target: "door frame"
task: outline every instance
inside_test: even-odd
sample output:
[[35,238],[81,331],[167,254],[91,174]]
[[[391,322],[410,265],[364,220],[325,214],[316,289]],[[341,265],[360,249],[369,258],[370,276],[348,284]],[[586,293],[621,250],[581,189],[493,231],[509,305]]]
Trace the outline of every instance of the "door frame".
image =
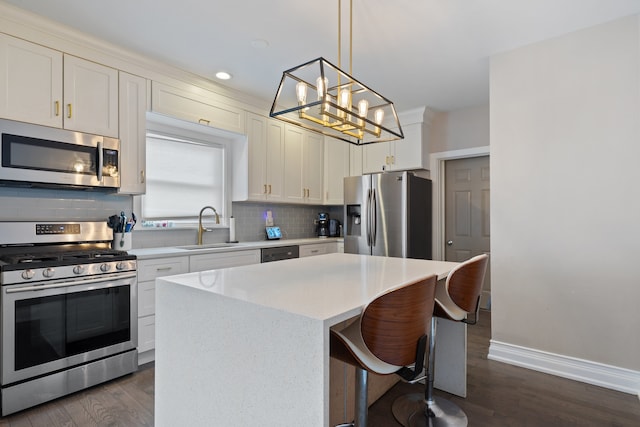
[[449,160],[478,157],[490,155],[490,145],[478,147],[434,153],[430,155],[430,174],[433,185],[433,218],[432,222],[433,230],[433,260],[444,260],[445,247],[445,162]]

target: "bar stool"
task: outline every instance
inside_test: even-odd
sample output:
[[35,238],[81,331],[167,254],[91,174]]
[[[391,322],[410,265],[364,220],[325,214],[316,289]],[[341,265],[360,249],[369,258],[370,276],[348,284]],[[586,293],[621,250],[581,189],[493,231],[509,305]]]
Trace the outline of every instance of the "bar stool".
[[424,361],[430,320],[433,312],[436,281],[436,276],[432,275],[425,279],[395,288],[377,296],[365,306],[361,316],[354,323],[339,331],[331,330],[330,339],[330,352],[331,356],[356,367],[355,408],[355,422],[340,426],[366,427],[367,423],[368,406],[367,401],[367,386],[368,372],[387,375],[396,374],[409,382],[421,374]]
[[[488,262],[488,257],[485,253],[474,257],[456,266],[449,274],[443,286],[440,281],[436,288],[436,302],[431,320],[428,361],[425,389],[424,395],[418,393],[401,396],[395,400],[392,406],[392,411],[396,420],[406,427],[427,426],[433,427],[450,426],[467,426],[468,422],[466,414],[454,403],[446,399],[433,395],[437,317],[472,324],[477,323],[480,305],[480,298],[485,274]],[[469,314],[473,314],[473,318],[467,319]]]

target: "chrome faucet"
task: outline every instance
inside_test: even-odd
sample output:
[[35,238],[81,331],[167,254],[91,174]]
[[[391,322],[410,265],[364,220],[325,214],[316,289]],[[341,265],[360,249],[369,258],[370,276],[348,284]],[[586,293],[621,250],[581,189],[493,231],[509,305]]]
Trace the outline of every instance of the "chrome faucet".
[[201,245],[203,244],[202,240],[203,233],[209,231],[213,231],[210,229],[204,228],[202,224],[202,219],[203,213],[206,209],[210,209],[214,212],[215,218],[215,223],[219,225],[220,221],[219,216],[215,208],[211,206],[206,206],[201,209],[201,210],[199,214],[198,237],[197,245]]

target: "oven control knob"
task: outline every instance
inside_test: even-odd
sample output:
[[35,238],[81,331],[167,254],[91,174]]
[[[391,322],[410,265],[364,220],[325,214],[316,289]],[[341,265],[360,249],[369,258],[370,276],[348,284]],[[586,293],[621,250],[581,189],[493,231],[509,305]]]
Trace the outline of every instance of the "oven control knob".
[[76,265],[73,269],[73,273],[78,275],[84,273],[85,269],[85,266],[81,265]]
[[109,264],[105,263],[100,266],[100,270],[103,272],[108,272],[110,270],[111,266]]
[[125,262],[118,262],[116,265],[116,269],[119,270],[125,270],[127,267],[127,263]]
[[34,270],[30,269],[27,269],[22,272],[21,277],[26,280],[32,279],[33,278],[35,274]]
[[50,267],[51,268],[45,268],[47,269],[43,270],[43,276],[49,278],[53,277],[55,273],[55,271],[54,269]]

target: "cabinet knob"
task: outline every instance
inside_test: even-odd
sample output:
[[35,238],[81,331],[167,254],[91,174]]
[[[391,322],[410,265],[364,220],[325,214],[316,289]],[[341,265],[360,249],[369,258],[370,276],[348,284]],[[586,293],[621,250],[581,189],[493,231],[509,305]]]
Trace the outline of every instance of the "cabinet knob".
[[200,118],[198,122],[199,124],[203,124],[208,126],[210,123],[210,121],[205,119]]
[[60,103],[59,101],[55,101],[55,116],[59,116],[60,114]]
[[271,194],[272,193],[271,184],[269,184],[268,187],[268,194]]
[[72,118],[72,104],[70,103],[68,104],[67,105],[67,109],[68,111],[67,118]]
[[145,172],[146,171],[142,170],[140,172],[140,181],[141,183],[145,183]]

